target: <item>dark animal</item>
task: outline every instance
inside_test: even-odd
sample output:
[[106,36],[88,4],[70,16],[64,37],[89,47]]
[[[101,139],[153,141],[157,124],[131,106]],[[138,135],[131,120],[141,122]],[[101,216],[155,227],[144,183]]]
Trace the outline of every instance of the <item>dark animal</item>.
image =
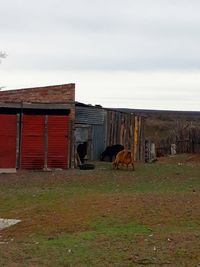
[[84,163],[84,159],[87,154],[87,142],[85,142],[80,144],[79,144],[77,148],[77,152],[79,156],[80,160],[82,164]]
[[120,163],[123,167],[123,165],[127,165],[126,166],[128,170],[128,165],[131,164],[134,171],[134,161],[131,151],[129,150],[123,149],[125,150],[120,151],[116,156],[116,158],[114,162],[113,163],[113,167],[114,169],[118,169]]
[[114,145],[106,147],[105,151],[101,154],[101,158],[100,156],[101,161],[104,161],[106,157],[108,157],[111,163],[114,156],[115,158],[118,153],[119,152],[124,149],[124,146],[120,144],[115,144],[117,145]]

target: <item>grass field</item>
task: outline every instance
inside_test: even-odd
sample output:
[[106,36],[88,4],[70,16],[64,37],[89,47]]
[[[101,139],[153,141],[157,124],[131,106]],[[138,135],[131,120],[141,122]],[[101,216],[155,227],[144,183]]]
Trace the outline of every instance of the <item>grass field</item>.
[[191,267],[200,265],[200,157],[192,155],[181,155],[176,157],[162,158],[154,164],[136,164],[135,171],[129,170],[112,170],[110,163],[96,163],[96,169],[91,171],[75,170],[48,172],[19,172],[15,174],[0,174],[0,218],[7,218],[22,219],[21,223],[0,231],[0,266],[120,266],[175,266],[179,267],[186,266]]

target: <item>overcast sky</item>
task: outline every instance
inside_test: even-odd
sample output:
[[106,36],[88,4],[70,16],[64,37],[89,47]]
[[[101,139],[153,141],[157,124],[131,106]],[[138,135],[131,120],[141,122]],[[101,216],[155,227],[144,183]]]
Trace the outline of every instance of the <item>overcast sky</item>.
[[200,110],[200,0],[76,0],[0,0],[0,50],[7,53],[8,57],[2,60],[0,67],[0,85],[8,89],[32,87],[76,82],[76,100],[87,103],[98,104],[108,107],[121,107],[159,109],[188,110]]

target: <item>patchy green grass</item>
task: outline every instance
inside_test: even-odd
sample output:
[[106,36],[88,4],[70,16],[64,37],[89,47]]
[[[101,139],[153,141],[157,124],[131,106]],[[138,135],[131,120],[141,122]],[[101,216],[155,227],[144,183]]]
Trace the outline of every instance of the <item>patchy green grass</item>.
[[114,266],[190,266],[197,266],[200,262],[200,256],[199,252],[200,242],[200,164],[191,162],[189,154],[162,159],[153,164],[147,164],[137,163],[135,171],[123,169],[113,171],[110,163],[96,163],[96,169],[91,171],[72,170],[46,173],[38,172],[21,172],[14,174],[0,175],[0,217],[22,219],[21,223],[7,229],[0,231],[0,266]]

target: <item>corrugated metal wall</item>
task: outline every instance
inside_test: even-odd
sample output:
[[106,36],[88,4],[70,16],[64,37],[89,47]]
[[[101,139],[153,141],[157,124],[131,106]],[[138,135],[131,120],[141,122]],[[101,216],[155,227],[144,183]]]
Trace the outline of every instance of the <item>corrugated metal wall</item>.
[[92,130],[92,152],[92,157],[94,160],[98,160],[100,159],[100,155],[103,151],[105,147],[105,129],[104,125],[93,125]]
[[69,121],[69,117],[67,116],[56,116],[50,115],[52,116],[48,116],[48,143],[47,152],[48,150],[47,157],[47,167],[50,168],[59,168],[66,169],[68,164],[68,141],[69,135],[68,137]]
[[68,166],[68,150],[69,120],[69,116],[43,115],[28,115],[24,114],[23,117],[22,127],[21,150],[21,162],[20,167],[23,169],[36,169],[57,168],[61,168],[66,169]]
[[43,169],[45,164],[45,116],[43,115],[24,115],[23,118],[22,130],[21,149],[21,168],[24,169]]
[[1,114],[0,117],[0,168],[16,168],[16,153],[17,135],[16,137],[17,131],[17,115],[13,115]]
[[85,107],[80,106],[76,106],[76,112],[75,123],[85,124],[98,125],[102,125],[104,122],[104,118],[105,110],[101,108],[92,107],[84,106]]
[[100,153],[104,150],[105,146],[105,118],[106,112],[104,109],[100,108],[85,106],[76,106],[76,116],[75,123],[76,131],[75,135],[76,141],[75,147],[77,147],[79,143],[84,143],[82,142],[86,141],[88,145],[88,151],[87,158],[91,160],[99,160],[100,158]]

